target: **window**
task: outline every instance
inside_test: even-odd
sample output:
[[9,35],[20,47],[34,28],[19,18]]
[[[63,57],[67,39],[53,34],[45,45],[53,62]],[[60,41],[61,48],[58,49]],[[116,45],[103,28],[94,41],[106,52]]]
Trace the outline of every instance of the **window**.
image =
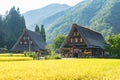
[[83,42],[83,40],[84,39],[80,38],[80,42]]
[[22,46],[22,41],[20,43]]
[[32,41],[30,41],[30,44],[32,44]]
[[26,40],[24,43],[25,44],[27,44]]
[[78,42],[78,40],[79,39],[75,38],[75,42]]
[[29,40],[29,37],[26,38]]
[[74,32],[74,36],[76,36],[76,32]]
[[72,44],[73,40],[72,37],[70,41]]
[[27,37],[23,37],[24,41],[26,38]]
[[79,32],[77,32],[77,37],[79,34]]

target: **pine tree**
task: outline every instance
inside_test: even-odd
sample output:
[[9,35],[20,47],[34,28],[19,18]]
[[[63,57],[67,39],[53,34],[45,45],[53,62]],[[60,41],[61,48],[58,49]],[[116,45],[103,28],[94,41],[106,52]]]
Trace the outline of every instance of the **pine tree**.
[[41,31],[40,31],[42,36],[43,36],[44,41],[46,42],[46,35],[44,27],[44,25],[41,25]]
[[1,30],[5,32],[4,36],[5,34],[4,39],[3,41],[5,42],[3,42],[4,44],[3,48],[5,45],[9,48],[9,49],[13,46],[21,34],[23,30],[24,28],[25,30],[26,25],[25,24],[25,20],[23,16],[21,16],[19,8],[16,10],[15,7],[11,8],[9,12],[8,11],[8,15],[7,13],[4,19],[3,24],[4,28],[1,28],[4,30]]
[[0,14],[0,30],[2,26],[2,16]]
[[36,24],[35,28],[35,32],[41,33],[40,32],[40,30],[38,25]]
[[1,47],[3,38],[2,37],[3,33],[2,35],[2,18],[0,14],[0,45],[1,43],[0,47]]

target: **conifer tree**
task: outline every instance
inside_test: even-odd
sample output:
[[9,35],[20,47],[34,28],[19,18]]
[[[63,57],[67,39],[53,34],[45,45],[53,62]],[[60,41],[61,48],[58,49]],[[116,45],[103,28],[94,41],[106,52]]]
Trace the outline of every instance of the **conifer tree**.
[[40,30],[38,25],[36,24],[35,28],[35,32],[39,32],[40,34]]
[[25,21],[24,17],[20,14],[20,10],[19,7],[16,11],[15,7],[12,7],[9,12],[8,11],[2,22],[3,28],[2,27],[2,32],[4,32],[4,36],[2,37],[3,41],[2,40],[3,46],[2,47],[6,46],[5,45],[10,49],[15,43],[23,31],[24,28],[25,30],[26,24],[25,26]]
[[46,42],[46,35],[44,27],[44,25],[41,25],[41,31],[40,31],[42,36],[43,36],[44,41]]

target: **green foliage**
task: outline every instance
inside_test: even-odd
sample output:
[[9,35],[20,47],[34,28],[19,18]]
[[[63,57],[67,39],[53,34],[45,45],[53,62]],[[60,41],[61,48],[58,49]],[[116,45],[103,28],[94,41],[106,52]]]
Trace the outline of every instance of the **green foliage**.
[[61,34],[65,34],[66,36],[70,30],[73,23],[76,23],[82,26],[87,26],[85,27],[89,26],[88,28],[94,29],[95,30],[103,34],[103,36],[112,35],[113,33],[118,34],[116,33],[120,33],[120,26],[119,28],[120,22],[119,23],[120,19],[120,1],[118,0],[82,0],[84,1],[80,3],[69,9],[64,12],[64,14],[58,17],[47,30],[47,42],[50,43],[51,43],[56,36],[56,35]]
[[116,35],[112,35],[111,37],[108,37],[107,42],[106,50],[110,52],[111,54],[116,55],[118,56],[116,57],[120,57],[120,34]]
[[46,42],[46,35],[44,27],[44,25],[41,25],[41,29],[40,33],[41,33],[45,42]]
[[24,52],[24,55],[27,57],[31,57],[35,60],[39,60],[40,55],[39,57],[38,54],[35,52]]
[[119,16],[120,11],[119,6],[120,8],[120,1],[116,0],[117,1],[111,0],[105,0],[104,2],[107,4],[103,4],[105,5],[100,9],[95,17],[93,17],[93,19],[91,21],[91,25],[90,25],[92,29],[96,30],[96,31],[100,32],[105,36],[112,35],[112,33],[116,33],[115,34],[120,32],[120,28],[118,27],[120,24],[119,22],[120,18],[120,14]]
[[40,31],[39,27],[36,23],[35,29],[36,30],[34,31],[39,33]]
[[47,52],[51,53],[51,51],[54,51],[54,47],[53,44],[47,44],[46,48],[47,50]]
[[46,35],[44,27],[44,25],[41,25],[41,30],[40,30],[38,25],[36,24],[35,28],[35,32],[37,32],[41,34],[45,42],[46,42]]
[[60,54],[56,54],[52,51],[49,55],[45,56],[45,59],[61,59],[62,58]]
[[56,49],[60,48],[61,45],[64,41],[66,37],[65,35],[60,34],[54,39],[53,44],[54,49]]
[[0,40],[1,38],[0,43],[1,44],[0,47],[4,48],[2,47],[7,46],[8,49],[10,49],[15,43],[21,34],[23,30],[24,28],[25,30],[26,25],[25,27],[25,22],[24,17],[20,14],[19,7],[16,11],[15,7],[11,8],[10,10],[5,16],[2,20],[2,27],[1,24],[1,17],[0,20]]

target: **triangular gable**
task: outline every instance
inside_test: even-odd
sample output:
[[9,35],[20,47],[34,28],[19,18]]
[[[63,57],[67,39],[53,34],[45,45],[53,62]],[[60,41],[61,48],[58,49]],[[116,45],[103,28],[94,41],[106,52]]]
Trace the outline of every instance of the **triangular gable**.
[[73,23],[72,28],[69,33],[67,37],[64,41],[61,46],[61,48],[65,46],[69,40],[71,35],[72,35],[73,30],[76,28],[79,33],[84,41],[84,43],[85,43],[87,47],[92,48],[103,48],[104,46],[104,41],[105,43],[103,36],[99,33],[84,27],[80,26],[76,24],[74,24]]
[[[29,46],[30,46],[30,50],[32,51],[36,51],[41,49],[42,50],[46,49],[45,48],[46,43],[45,42],[43,39],[42,35],[32,31],[25,29],[22,34],[17,41],[11,50],[12,51],[26,51],[24,50],[28,51],[29,50]],[[32,41],[32,45],[29,45],[28,42],[25,46],[25,43],[24,45],[20,45],[20,41],[23,40],[25,34],[29,37],[29,41],[27,42],[31,41]]]
[[19,43],[24,34],[25,34],[26,30],[27,29],[24,29],[21,35],[18,39],[14,46],[12,47],[11,51],[13,51],[13,50]]
[[77,29],[77,25],[75,24],[73,24],[71,29],[67,37],[64,41],[61,46],[61,48],[65,46],[69,41],[71,36],[73,35],[75,28],[77,31],[77,33],[78,31],[86,46],[86,40],[84,38]]

